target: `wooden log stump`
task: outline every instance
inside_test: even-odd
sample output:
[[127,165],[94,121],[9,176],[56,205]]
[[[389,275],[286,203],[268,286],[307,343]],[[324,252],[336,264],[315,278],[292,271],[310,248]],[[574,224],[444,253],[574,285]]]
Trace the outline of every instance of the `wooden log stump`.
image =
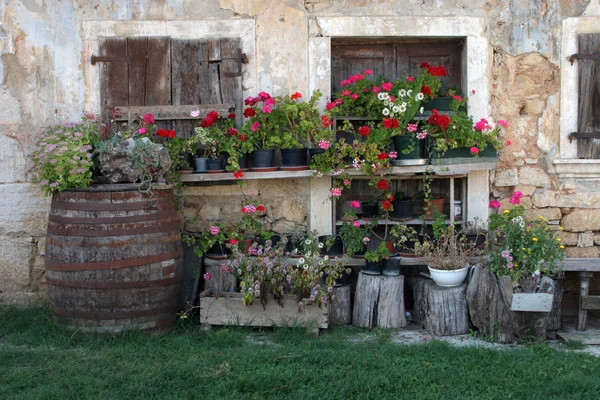
[[465,283],[455,287],[442,287],[437,285],[431,280],[423,278],[414,278],[412,281],[412,287],[414,295],[414,308],[413,312],[415,321],[421,322],[424,328],[430,333],[437,336],[447,336],[469,333],[469,320],[466,297],[465,295],[467,284]]
[[333,287],[333,294],[330,309],[329,321],[330,325],[346,325],[352,323],[352,314],[351,291],[351,285],[342,285]]
[[372,329],[376,326],[382,328],[402,328],[408,325],[405,314],[404,297],[404,275],[392,277],[377,275],[368,275],[361,272],[358,279],[355,297],[353,315],[353,323],[355,326]]
[[221,269],[221,264],[213,262],[207,263],[205,261],[205,272],[210,274],[210,280],[204,280],[204,291],[211,289],[219,293],[226,292],[237,292],[237,278],[232,274]]
[[562,300],[564,292],[564,273],[560,273],[556,278],[554,282],[554,296],[552,305],[552,309],[550,313],[548,326],[548,330],[556,331],[561,329],[562,325],[561,318],[561,312]]

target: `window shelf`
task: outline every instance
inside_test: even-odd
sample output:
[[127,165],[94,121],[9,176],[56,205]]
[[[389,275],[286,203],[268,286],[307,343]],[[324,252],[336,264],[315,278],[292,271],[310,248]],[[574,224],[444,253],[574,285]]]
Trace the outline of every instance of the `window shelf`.
[[[406,221],[402,221],[388,220],[383,219],[375,221],[366,221],[361,218],[356,220],[362,225],[372,224],[377,225],[385,225],[386,223],[389,225],[421,225],[424,223],[428,225],[433,224],[434,220],[423,220],[418,218],[414,218]],[[446,224],[454,223],[457,224],[462,224],[462,220],[457,220],[451,221],[446,219]],[[356,221],[347,221],[337,220],[336,223],[337,226],[341,226],[345,222],[352,223]]]
[[[330,260],[341,261],[344,266],[351,267],[355,266],[359,267],[363,267],[365,264],[365,259],[361,258],[337,257],[329,257]],[[396,256],[394,257],[390,257],[391,260],[399,260],[400,265],[404,265],[417,266],[426,265],[425,261],[419,257],[404,257]],[[217,260],[206,258],[204,258],[204,265],[213,266],[219,266],[227,262],[227,259],[223,260]],[[286,264],[294,266],[297,265],[299,258],[284,258]]]

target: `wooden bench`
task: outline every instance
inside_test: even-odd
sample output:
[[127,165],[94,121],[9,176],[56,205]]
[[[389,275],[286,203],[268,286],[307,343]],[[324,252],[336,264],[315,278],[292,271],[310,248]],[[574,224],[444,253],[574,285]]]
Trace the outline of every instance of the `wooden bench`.
[[562,268],[564,272],[579,272],[580,282],[580,297],[578,307],[578,311],[577,330],[585,330],[587,325],[587,310],[600,310],[600,296],[590,296],[589,293],[590,282],[594,272],[600,272],[600,258],[567,258],[563,261]]

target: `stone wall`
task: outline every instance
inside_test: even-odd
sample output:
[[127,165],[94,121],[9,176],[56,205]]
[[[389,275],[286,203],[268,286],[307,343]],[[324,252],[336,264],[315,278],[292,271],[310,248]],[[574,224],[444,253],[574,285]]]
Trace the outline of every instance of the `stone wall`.
[[[389,0],[207,0],[200,2],[192,0],[2,0],[0,7],[0,195],[4,201],[0,205],[0,302],[23,302],[35,295],[43,276],[44,234],[49,202],[26,176],[27,157],[34,135],[50,124],[78,118],[85,107],[98,113],[98,81],[88,67],[89,54],[95,50],[81,24],[86,21],[111,22],[110,26],[99,26],[98,35],[125,35],[152,32],[151,25],[164,24],[164,34],[175,33],[194,38],[206,23],[249,21],[254,24],[255,32],[251,37],[255,48],[244,76],[244,91],[249,94],[264,90],[277,95],[308,90],[311,71],[319,71],[322,66],[311,66],[307,42],[319,29],[309,32],[309,20],[314,17],[381,16],[415,16],[416,25],[420,16],[437,17],[474,16],[483,18],[484,24],[481,34],[487,38],[493,58],[487,75],[490,97],[489,115],[491,120],[506,119],[511,124],[505,138],[514,143],[501,154],[497,170],[491,174],[491,195],[506,204],[512,192],[520,189],[525,195],[523,202],[531,217],[544,216],[554,225],[564,227],[563,240],[570,256],[597,258],[600,241],[600,197],[597,179],[558,178],[552,163],[559,155],[560,68],[566,55],[560,53],[562,22],[565,18],[586,15],[600,16],[598,0],[409,0],[400,2]],[[298,224],[305,227],[309,208],[308,179],[276,183],[264,181],[249,182],[244,191],[260,193],[268,207],[268,225],[277,230],[288,231]],[[186,187],[186,216],[198,218],[186,227],[195,232],[215,220],[234,221],[242,198],[237,185],[219,186]],[[389,27],[373,23],[372,32],[385,32]],[[175,26],[178,21],[195,22],[190,25]]]

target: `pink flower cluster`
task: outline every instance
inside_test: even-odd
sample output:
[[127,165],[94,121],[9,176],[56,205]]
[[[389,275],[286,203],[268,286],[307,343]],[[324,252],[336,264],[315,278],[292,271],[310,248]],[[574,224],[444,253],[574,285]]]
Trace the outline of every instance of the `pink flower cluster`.
[[339,197],[341,196],[342,192],[341,188],[332,188],[330,191],[331,196],[335,197]]
[[330,142],[325,140],[320,140],[318,143],[319,148],[326,150],[329,148],[330,144]]
[[492,200],[489,204],[489,208],[495,209],[496,208],[500,208],[501,204],[498,200]]
[[219,227],[217,226],[210,226],[209,230],[212,235],[217,235],[220,231]]
[[523,197],[523,193],[519,191],[515,191],[512,196],[509,203],[518,205]]
[[355,208],[360,208],[361,206],[361,205],[358,201],[354,200],[350,202],[350,207]]
[[498,120],[497,123],[505,128],[509,127],[508,126],[507,121],[503,120]]
[[360,227],[360,222],[356,221],[354,221],[353,224],[354,227]]
[[424,130],[423,131],[416,134],[417,139],[423,140],[423,139],[427,138],[427,132],[428,131]]
[[476,147],[474,146],[470,148],[470,150],[471,154],[476,155],[479,153],[479,149]]
[[484,132],[482,131],[487,130],[492,129],[491,124],[490,126],[488,122],[486,119],[482,118],[481,120],[476,123],[474,129],[479,132]]
[[390,159],[396,159],[397,157],[397,152],[390,152],[388,155]]
[[416,124],[408,124],[407,126],[407,130],[410,132],[416,132],[418,128],[418,125]]

